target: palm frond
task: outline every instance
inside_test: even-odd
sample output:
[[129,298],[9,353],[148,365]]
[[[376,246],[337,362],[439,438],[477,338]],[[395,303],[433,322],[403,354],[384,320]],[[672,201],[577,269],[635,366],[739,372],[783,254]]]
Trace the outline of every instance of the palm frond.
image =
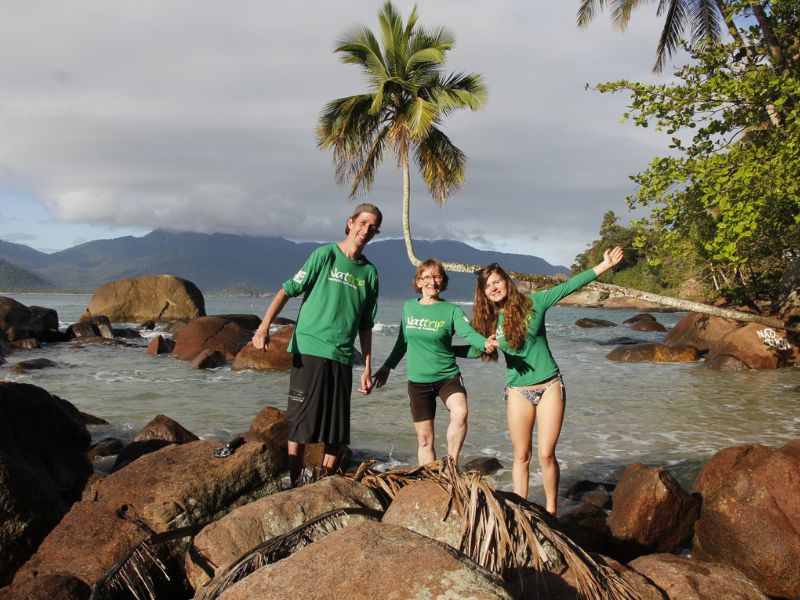
[[603,10],[605,6],[605,0],[580,0],[579,7],[576,16],[576,23],[579,28],[586,28],[594,18],[597,10]]
[[[661,72],[667,56],[671,56],[678,48],[689,14],[688,0],[670,0],[668,9],[666,13],[664,27],[658,43],[656,54],[656,61],[653,68],[653,72]],[[661,11],[664,5],[666,0],[661,0],[659,11]]]
[[716,41],[720,39],[722,26],[721,21],[723,16],[714,0],[695,0],[692,16],[692,43],[703,43]]
[[414,159],[435,202],[440,205],[444,204],[450,194],[456,190],[463,184],[466,160],[464,153],[451,142],[447,135],[437,127],[431,127],[424,139],[418,141],[414,148]]
[[651,1],[653,0],[614,0],[611,11],[611,20],[615,27],[622,31],[626,29],[630,21],[631,16],[634,10],[644,2]]
[[368,519],[378,521],[382,515],[381,511],[363,508],[342,508],[325,513],[282,535],[274,537],[248,551],[234,563],[218,574],[195,594],[195,600],[215,600],[227,589],[259,568],[287,557],[298,550],[355,521]]
[[94,583],[89,600],[109,600],[118,598],[121,591],[126,591],[136,600],[155,600],[158,583],[170,580],[167,568],[161,555],[164,551],[163,547],[166,543],[195,535],[209,523],[200,523],[152,535],[132,548],[100,578]]
[[495,491],[480,474],[473,472],[461,474],[448,456],[439,461],[410,470],[379,473],[368,472],[359,480],[381,495],[387,504],[405,485],[421,479],[433,480],[450,494],[450,503],[464,518],[459,550],[482,566],[508,579],[519,569],[530,567],[540,571],[557,565],[563,560],[575,575],[578,592],[584,597],[600,600],[635,600],[638,596],[628,583],[607,566],[598,564],[593,558],[558,529],[557,523],[541,507],[510,494]]
[[442,110],[445,115],[454,109],[469,108],[476,111],[485,105],[488,99],[488,89],[482,76],[476,73],[467,74],[461,73],[453,73],[446,77],[439,77],[430,87],[432,97]]

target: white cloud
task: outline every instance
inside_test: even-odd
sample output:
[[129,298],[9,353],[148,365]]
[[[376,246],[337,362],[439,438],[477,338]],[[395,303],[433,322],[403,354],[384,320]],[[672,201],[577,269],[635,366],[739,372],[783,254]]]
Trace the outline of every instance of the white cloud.
[[[0,36],[13,51],[0,54],[0,129],[0,190],[22,190],[64,223],[124,229],[166,227],[181,230],[276,235],[299,239],[337,239],[341,234],[341,222],[347,212],[346,188],[335,185],[329,154],[317,150],[313,132],[319,110],[328,100],[365,89],[357,68],[339,63],[331,48],[344,27],[359,22],[375,28],[378,0],[273,3],[245,0],[223,3],[210,0],[74,0],[70,2],[8,0],[0,26]],[[583,90],[584,84],[618,78],[648,79],[659,26],[649,13],[638,14],[624,36],[611,28],[604,14],[584,32],[573,25],[577,2],[539,3],[511,1],[430,0],[417,3],[424,25],[447,25],[458,37],[448,68],[483,73],[490,88],[490,104],[479,113],[456,114],[446,124],[448,133],[469,157],[467,184],[442,210],[434,207],[418,183],[413,187],[412,230],[421,237],[450,237],[509,251],[534,252],[550,261],[566,264],[594,237],[606,209],[625,214],[624,197],[633,190],[627,176],[641,169],[660,148],[653,136],[619,124],[626,99]],[[400,236],[400,180],[390,156],[369,198],[385,208],[384,235]],[[406,16],[413,2],[404,0],[396,3]]]

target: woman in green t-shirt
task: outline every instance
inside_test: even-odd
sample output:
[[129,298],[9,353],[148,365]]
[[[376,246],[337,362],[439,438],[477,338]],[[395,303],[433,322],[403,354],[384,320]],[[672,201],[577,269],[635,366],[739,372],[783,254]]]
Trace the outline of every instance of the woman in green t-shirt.
[[[546,311],[559,300],[583,287],[607,270],[619,264],[623,257],[623,248],[617,247],[605,251],[603,261],[592,269],[585,271],[554,287],[525,296],[519,292],[508,274],[496,262],[478,271],[472,323],[476,331],[486,336],[494,335],[505,357],[507,367],[505,393],[508,426],[514,454],[512,473],[513,492],[527,500],[533,428],[538,419],[538,454],[546,500],[546,510],[555,517],[557,509],[557,496],[560,473],[555,451],[563,420],[565,404],[564,388],[560,373],[548,346],[544,320]],[[480,355],[483,360],[497,360],[497,353]]]
[[492,352],[497,348],[497,343],[475,332],[460,307],[441,298],[440,293],[447,289],[448,276],[439,260],[427,259],[420,264],[412,281],[412,287],[422,296],[405,301],[398,337],[390,356],[373,377],[377,388],[385,384],[391,370],[406,356],[410,407],[418,441],[418,464],[425,464],[436,459],[434,444],[434,421],[437,395],[441,398],[450,413],[450,422],[447,432],[448,454],[456,463],[466,435],[468,411],[467,396],[452,348],[452,335],[457,334],[473,346]]

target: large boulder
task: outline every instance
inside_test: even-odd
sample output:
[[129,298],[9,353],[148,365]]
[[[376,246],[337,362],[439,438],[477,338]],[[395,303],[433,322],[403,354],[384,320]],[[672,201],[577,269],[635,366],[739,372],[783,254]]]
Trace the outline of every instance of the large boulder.
[[603,308],[617,308],[632,309],[654,311],[667,311],[671,309],[666,309],[662,306],[642,299],[623,296],[615,296],[607,299],[602,303]]
[[66,505],[54,492],[43,485],[40,478],[8,455],[0,454],[0,586],[9,583],[14,573],[33,553],[44,538],[66,512]]
[[343,508],[367,508],[380,511],[381,505],[374,492],[362,484],[341,476],[331,476],[308,485],[268,496],[234,510],[219,520],[205,527],[194,539],[186,560],[187,577],[194,588],[198,589],[209,580],[209,575],[203,570],[202,565],[211,565],[215,573],[229,566],[245,553],[270,538],[287,533],[305,522],[332,510]]
[[581,318],[575,321],[575,325],[582,328],[596,328],[615,327],[618,325],[611,321],[601,319],[585,318]]
[[92,467],[85,454],[89,448],[91,439],[80,412],[70,403],[36,386],[24,383],[0,382],[0,453],[11,457],[41,478],[42,484],[53,491],[67,506],[80,497],[84,485],[92,472]]
[[56,310],[34,306],[28,307],[9,297],[0,296],[0,327],[9,341],[22,340],[28,338],[35,338],[41,341],[55,341],[60,340],[61,336],[58,331],[59,325],[58,316]]
[[111,322],[136,322],[149,320],[162,321],[181,319],[191,319],[205,315],[205,307],[203,295],[196,285],[189,281],[170,275],[161,274],[117,280],[107,283],[96,291],[83,315],[82,320],[101,315],[107,316]]
[[219,351],[230,362],[250,340],[252,336],[251,332],[242,328],[234,322],[220,317],[201,317],[191,321],[181,329],[172,354],[176,358],[189,361],[193,360],[205,350]]
[[44,540],[36,552],[15,575],[14,584],[20,584],[26,580],[56,573],[72,575],[91,585],[137,544],[154,533],[218,519],[232,509],[274,492],[280,488],[274,461],[264,444],[246,443],[225,459],[214,458],[213,450],[220,442],[213,440],[200,440],[192,443],[169,446],[141,458],[125,468],[97,481],[81,501],[74,504],[70,511]]
[[75,577],[62,574],[50,574],[34,579],[27,580],[0,590],[0,597],[4,600],[88,600],[91,595],[91,589],[86,583]]
[[698,360],[699,356],[696,347],[685,345],[668,345],[653,343],[644,343],[619,346],[606,355],[607,359],[622,362],[693,362]]
[[559,306],[602,307],[603,302],[608,298],[608,293],[604,291],[584,288],[567,296],[558,302]]
[[291,369],[292,363],[292,354],[287,350],[294,332],[294,325],[286,325],[270,335],[270,342],[268,351],[258,350],[250,343],[246,344],[236,356],[231,366],[231,370],[248,370],[287,371]]
[[161,335],[156,335],[148,344],[146,352],[150,355],[169,354],[174,350],[175,342],[171,339],[165,338]]
[[448,547],[404,528],[370,521],[363,521],[343,528],[275,563],[262,567],[224,592],[219,600],[249,600],[253,598],[322,600],[336,598],[352,600],[373,600],[378,597],[405,600],[424,598],[430,600],[461,599],[482,600],[511,598],[500,579]]
[[606,523],[614,538],[620,542],[624,555],[633,556],[653,552],[677,552],[690,542],[699,510],[696,499],[686,492],[665,468],[649,468],[641,464],[632,464],[626,468],[613,492],[613,509]]
[[251,423],[249,429],[243,436],[246,441],[256,440],[266,444],[279,463],[280,470],[288,470],[288,425],[286,412],[277,408],[268,406],[262,409]]
[[719,563],[703,562],[669,554],[654,554],[638,558],[629,563],[630,567],[648,579],[665,592],[669,600],[696,600],[719,599],[756,600],[768,600],[767,596],[747,577],[731,566]]
[[112,471],[118,470],[144,455],[154,452],[170,444],[182,444],[198,440],[197,436],[172,419],[164,415],[160,414],[143,427],[134,437],[130,444],[120,452],[114,465]]
[[740,327],[741,323],[736,321],[694,312],[690,312],[671,328],[664,341],[665,345],[691,345],[701,352],[707,352],[714,343],[732,331]]
[[700,516],[695,526],[694,555],[698,559],[725,563],[734,566],[756,583],[765,594],[786,598],[800,598],[800,474],[800,440],[796,440],[780,448],[773,450],[758,446],[745,446],[740,451],[728,449],[714,457],[698,476],[696,488],[702,497]]
[[706,366],[725,371],[734,371],[750,369],[771,369],[795,365],[798,355],[798,347],[790,342],[785,331],[775,329],[756,323],[750,323],[729,333],[712,345],[706,357]]
[[455,549],[459,549],[464,521],[464,514],[455,506],[451,506],[451,496],[440,484],[430,480],[421,480],[403,487],[395,496],[382,519],[384,523],[401,526],[451,546]]

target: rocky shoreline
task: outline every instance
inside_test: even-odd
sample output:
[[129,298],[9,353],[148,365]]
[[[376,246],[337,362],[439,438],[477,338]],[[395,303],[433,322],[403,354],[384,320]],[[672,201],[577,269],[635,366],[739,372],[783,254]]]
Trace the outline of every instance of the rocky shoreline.
[[[265,407],[227,453],[214,452],[229,440],[202,440],[166,415],[157,415],[126,445],[114,438],[92,444],[89,428],[103,419],[80,413],[73,404],[34,385],[0,381],[0,598],[129,598],[133,589],[140,598],[422,598],[800,598],[800,439],[774,449],[759,445],[734,446],[718,452],[701,470],[690,490],[683,489],[665,467],[630,464],[617,482],[582,482],[565,493],[578,506],[551,520],[540,508],[495,489],[490,468],[458,472],[445,462],[414,470],[374,473],[365,465],[352,465],[348,473],[311,482],[299,489],[285,489],[286,427],[284,411]],[[61,333],[55,311],[0,298],[0,359],[43,343],[123,343],[139,331],[113,328],[118,320],[173,320],[174,338],[158,336],[148,346],[148,354],[169,353],[197,368],[230,364],[233,369],[286,369],[291,322],[276,333],[269,354],[247,351],[255,315],[206,315],[194,296],[181,308],[161,275],[152,288],[145,282],[111,290],[127,289],[123,308],[91,302],[84,319]],[[608,355],[609,360],[699,360],[716,369],[773,368],[798,364],[797,341],[783,332],[692,313],[670,330],[662,344],[618,344]],[[643,313],[622,324],[631,330],[660,331],[655,316]],[[306,467],[311,474],[321,465],[321,448],[311,448]],[[49,367],[24,360],[0,368],[29,369]],[[99,473],[92,463],[115,460],[110,474]],[[579,326],[616,326],[615,322],[586,321]],[[129,299],[146,289],[138,308]]]
[[[800,505],[800,439],[775,449],[757,445],[731,447],[717,453],[700,471],[691,491],[682,489],[666,468],[631,464],[616,483],[582,482],[567,493],[581,505],[553,521],[538,507],[496,490],[490,476],[473,471],[460,474],[445,462],[410,471],[371,473],[367,464],[342,476],[326,477],[296,489],[285,489],[286,427],[284,411],[266,407],[242,435],[243,443],[223,458],[214,455],[223,440],[201,440],[164,415],[156,416],[124,450],[117,446],[118,462],[108,476],[94,473],[90,459],[105,452],[91,445],[85,420],[72,404],[30,384],[0,382],[0,495],[6,516],[0,529],[0,597],[8,599],[90,598],[128,598],[130,588],[153,589],[138,597],[187,598],[346,598],[537,598],[547,585],[547,598],[601,597],[612,598],[800,598]],[[312,451],[307,466],[312,471],[322,456]]]

